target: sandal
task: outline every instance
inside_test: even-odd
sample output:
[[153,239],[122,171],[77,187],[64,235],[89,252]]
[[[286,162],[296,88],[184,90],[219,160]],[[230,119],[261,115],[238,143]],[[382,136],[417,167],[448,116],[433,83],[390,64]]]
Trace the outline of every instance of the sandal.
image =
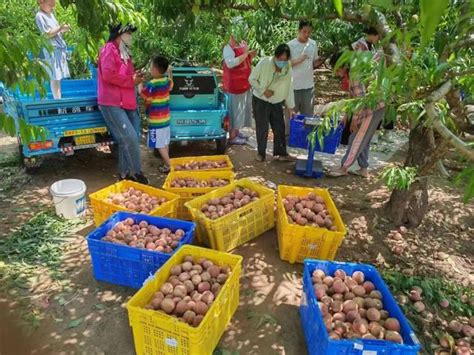
[[170,172],[170,168],[168,166],[164,165],[163,165],[158,168],[158,169],[160,173],[162,173],[166,174]]
[[348,174],[348,172],[343,170],[339,168],[340,169],[334,170],[329,170],[325,175],[329,177],[338,177],[347,176]]
[[251,137],[242,132],[239,132],[238,136],[237,137],[242,139],[247,140]]
[[236,137],[230,141],[230,144],[233,145],[242,145],[246,144],[246,140],[242,138],[238,137]]
[[277,161],[288,162],[292,162],[296,160],[296,158],[290,155],[278,155],[273,157],[273,160]]
[[350,174],[362,177],[366,179],[367,179],[371,176],[367,173],[369,172],[364,173],[363,174],[362,169],[360,169],[356,171],[349,171],[349,175]]

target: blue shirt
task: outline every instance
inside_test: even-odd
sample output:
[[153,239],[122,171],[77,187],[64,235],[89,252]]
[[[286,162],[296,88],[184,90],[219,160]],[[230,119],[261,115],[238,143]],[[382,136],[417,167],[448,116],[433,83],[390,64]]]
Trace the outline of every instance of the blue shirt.
[[[37,25],[39,29],[42,34],[48,33],[55,28],[59,27],[59,24],[55,17],[53,13],[48,14],[40,10],[37,13],[35,19]],[[62,48],[66,49],[67,47],[66,43],[59,32],[56,36],[49,38],[51,45],[56,48]]]

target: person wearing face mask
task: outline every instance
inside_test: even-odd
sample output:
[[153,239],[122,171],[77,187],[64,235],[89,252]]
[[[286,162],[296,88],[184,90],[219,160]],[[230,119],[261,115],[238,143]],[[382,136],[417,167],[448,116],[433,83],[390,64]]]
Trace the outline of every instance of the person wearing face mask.
[[56,19],[54,13],[54,9],[56,4],[56,0],[38,0],[38,4],[40,9],[37,13],[35,19],[36,24],[42,34],[46,35],[53,48],[52,52],[45,48],[42,51],[41,58],[47,63],[47,71],[50,77],[51,82],[51,91],[54,99],[61,99],[62,96],[60,80],[70,77],[68,62],[67,46],[62,36],[62,34],[70,30],[70,26],[67,24],[60,25]]
[[249,81],[253,89],[253,108],[256,125],[256,129],[258,152],[256,160],[262,162],[265,160],[269,126],[270,125],[272,129],[274,138],[273,155],[275,160],[292,160],[288,153],[286,148],[285,129],[283,106],[284,103],[292,116],[293,115],[295,105],[293,87],[292,69],[289,61],[291,58],[290,49],[287,44],[281,44],[275,49],[274,56],[263,58],[252,71]]
[[101,48],[98,61],[98,103],[107,126],[118,145],[119,165],[120,180],[127,179],[148,185],[148,179],[142,174],[139,141],[139,118],[137,112],[137,104],[135,86],[144,81],[143,75],[135,71],[131,56],[132,34],[137,30],[135,26],[118,24],[110,27],[110,35],[106,44]]
[[247,43],[243,41],[238,42],[239,34],[231,35],[228,43],[223,50],[223,89],[229,96],[229,112],[231,120],[230,143],[239,145],[245,144],[248,137],[239,131],[244,127],[249,127],[252,113],[251,101],[252,97],[251,88],[248,79],[251,72],[251,61],[256,55],[256,50],[249,50]]

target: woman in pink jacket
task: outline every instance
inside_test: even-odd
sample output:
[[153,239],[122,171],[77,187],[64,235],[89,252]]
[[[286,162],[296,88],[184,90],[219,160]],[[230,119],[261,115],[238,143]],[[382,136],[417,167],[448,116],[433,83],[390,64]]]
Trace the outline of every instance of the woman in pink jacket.
[[119,164],[120,180],[126,179],[148,184],[148,180],[141,171],[141,164],[138,129],[139,123],[135,86],[143,81],[143,76],[135,71],[131,56],[132,34],[137,28],[129,24],[124,26],[120,24],[110,28],[110,35],[108,41],[100,51],[98,62],[98,103],[107,126],[118,145],[119,155]]

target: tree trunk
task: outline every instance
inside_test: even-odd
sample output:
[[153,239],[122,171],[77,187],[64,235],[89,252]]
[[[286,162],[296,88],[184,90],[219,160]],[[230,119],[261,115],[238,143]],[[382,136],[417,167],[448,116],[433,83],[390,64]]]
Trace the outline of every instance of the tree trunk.
[[419,226],[422,222],[424,217],[428,211],[429,206],[428,193],[428,175],[447,152],[447,146],[444,142],[438,143],[434,140],[433,130],[424,126],[423,124],[419,124],[411,130],[409,138],[409,149],[405,163],[405,167],[413,167],[417,168],[418,174],[418,179],[412,184],[408,190],[394,190],[386,207],[389,215],[396,226],[404,225],[411,228]]

